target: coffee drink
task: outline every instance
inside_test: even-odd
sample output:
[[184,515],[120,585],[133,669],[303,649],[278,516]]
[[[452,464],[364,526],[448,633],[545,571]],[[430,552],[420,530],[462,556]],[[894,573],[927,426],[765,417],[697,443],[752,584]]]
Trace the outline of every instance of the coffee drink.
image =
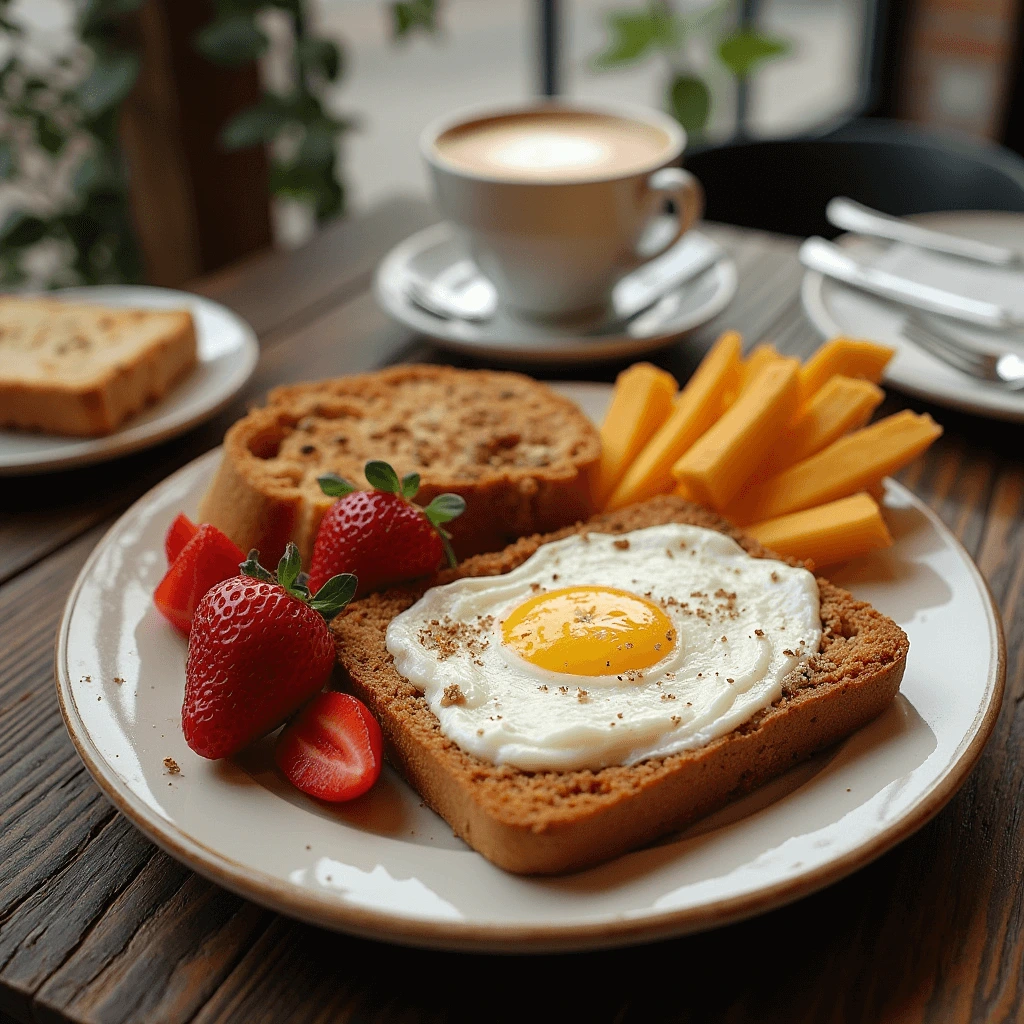
[[[685,147],[685,133],[675,120],[662,112],[620,104],[547,102],[522,107],[471,111],[442,119],[424,129],[420,146],[433,178],[437,202],[445,217],[457,226],[476,265],[494,285],[503,308],[516,317],[563,321],[574,326],[601,323],[607,316],[615,282],[674,244],[702,214],[704,193],[694,177],[675,165]],[[672,200],[672,214],[666,217],[666,200]]]
[[479,119],[456,126],[443,133],[434,144],[436,155],[454,167],[471,173],[527,182],[572,182],[631,174],[647,168],[656,168],[673,141],[666,132],[654,125],[602,112],[559,110],[540,110]]

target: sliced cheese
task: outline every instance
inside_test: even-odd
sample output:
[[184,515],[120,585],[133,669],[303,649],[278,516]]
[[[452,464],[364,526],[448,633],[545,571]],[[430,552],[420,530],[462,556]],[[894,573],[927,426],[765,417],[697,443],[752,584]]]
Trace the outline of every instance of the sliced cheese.
[[850,431],[864,426],[884,397],[884,392],[869,381],[837,375],[832,378],[800,407],[796,415],[772,450],[768,452],[751,478],[751,482],[763,481],[815,453]]
[[771,519],[838,499],[876,486],[883,477],[894,472],[925,451],[943,431],[927,414],[920,415],[905,410],[840,438],[814,455],[751,487],[725,510],[726,517],[739,526]]
[[773,345],[767,343],[756,346],[744,360],[741,384],[741,392],[747,390],[765,366],[782,358]]
[[610,511],[671,491],[674,485],[672,466],[698,438],[708,430],[721,414],[728,395],[737,391],[741,370],[741,338],[737,332],[725,332],[713,345],[679,395],[668,418],[651,438],[618,483],[605,507]]
[[872,342],[841,337],[832,339],[821,346],[804,365],[801,371],[801,387],[804,398],[809,398],[835,375],[866,379],[876,384],[881,381],[884,369],[894,354],[895,349]]
[[859,493],[845,498],[750,526],[744,531],[780,555],[811,561],[818,567],[832,565],[893,544],[877,502],[867,494]]
[[732,406],[673,466],[672,474],[704,503],[720,510],[729,504],[752,475],[765,455],[775,444],[793,418],[800,402],[799,367],[797,360],[779,358],[766,363],[748,388],[744,390]]
[[603,508],[618,482],[642,449],[671,413],[673,400],[678,388],[674,376],[648,363],[637,363],[622,372],[617,378],[611,403],[601,428],[601,458],[594,478],[593,495],[596,508]]

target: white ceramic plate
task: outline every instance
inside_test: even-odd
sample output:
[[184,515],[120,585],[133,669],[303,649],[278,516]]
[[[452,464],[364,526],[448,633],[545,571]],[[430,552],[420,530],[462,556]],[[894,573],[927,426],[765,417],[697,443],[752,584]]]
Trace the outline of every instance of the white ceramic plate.
[[[912,643],[901,695],[881,717],[836,747],[671,839],[593,869],[560,878],[534,879],[508,875],[467,848],[390,769],[363,799],[334,808],[307,799],[276,774],[267,740],[234,761],[208,762],[190,753],[180,729],[186,644],[152,608],[151,593],[164,571],[163,534],[179,509],[192,515],[221,455],[216,450],[185,467],[136,503],[96,547],[69,597],[57,642],[58,690],[68,729],[87,766],[114,803],[157,843],[207,877],[255,901],[317,924],[374,938],[439,948],[502,951],[574,950],[644,941],[711,927],[794,900],[853,871],[906,837],[939,810],[965,778],[992,728],[1001,700],[1004,673],[1001,628],[987,588],[972,561],[939,519],[899,484],[887,485],[887,516],[896,541],[892,549],[849,566],[835,578],[900,622]],[[602,415],[610,394],[606,384],[565,387],[595,417]],[[180,765],[180,774],[168,774],[166,757]]]
[[[706,323],[726,307],[737,290],[737,274],[734,262],[727,256],[699,276],[667,294],[655,307],[637,316],[626,325],[589,330],[540,324],[517,318],[501,308],[491,320],[479,323],[439,318],[421,309],[406,295],[406,282],[410,274],[431,280],[448,267],[468,257],[468,250],[450,224],[443,222],[415,234],[395,247],[379,265],[375,278],[375,294],[383,309],[399,322],[435,340],[439,347],[473,356],[507,361],[580,363],[635,357],[663,348],[684,333]],[[686,247],[688,238],[703,246],[710,240],[693,230],[677,245]]]
[[[841,334],[871,339],[897,348],[897,353],[886,372],[886,381],[901,390],[945,406],[999,419],[1024,422],[1024,392],[1013,392],[967,376],[913,345],[900,334],[906,310],[898,304],[874,297],[811,271],[804,275],[801,295],[806,314],[825,338]],[[930,257],[915,268],[914,251],[907,247],[854,235],[845,235],[836,240],[863,261],[971,295],[970,280],[979,272],[979,265],[944,257]],[[1024,250],[1024,214],[961,211],[923,215],[907,219],[950,233]],[[999,339],[985,332],[962,327],[945,318],[943,324],[982,345],[1006,347],[1024,354],[1024,334]],[[916,273],[926,266],[943,270],[942,280],[935,280],[934,275]],[[1021,286],[1014,306],[1021,306],[1024,292],[1024,271],[1018,271]],[[997,294],[1006,295],[1009,275],[1002,272]],[[977,298],[997,297],[978,293]],[[955,272],[959,264],[962,274]]]
[[110,435],[97,438],[81,438],[14,431],[0,431],[0,475],[38,474],[105,461],[151,446],[178,435],[208,419],[225,406],[251,376],[259,356],[257,337],[248,323],[226,307],[196,294],[149,286],[102,286],[59,290],[51,295],[71,301],[144,308],[189,308],[194,316],[198,345],[198,366],[160,401],[127,422],[123,428]]

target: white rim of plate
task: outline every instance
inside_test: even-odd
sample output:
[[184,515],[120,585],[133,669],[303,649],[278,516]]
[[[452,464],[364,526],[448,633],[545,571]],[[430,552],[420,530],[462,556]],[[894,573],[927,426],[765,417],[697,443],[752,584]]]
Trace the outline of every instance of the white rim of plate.
[[[649,353],[666,347],[690,331],[708,322],[723,311],[735,296],[738,286],[738,272],[734,261],[728,254],[704,274],[717,274],[718,284],[714,297],[689,316],[673,323],[671,330],[656,332],[643,338],[624,334],[610,335],[600,340],[586,336],[550,335],[547,343],[528,345],[485,338],[465,340],[446,330],[446,321],[421,311],[401,293],[395,281],[406,272],[402,269],[420,253],[454,239],[456,234],[450,223],[443,221],[417,232],[398,244],[381,261],[374,276],[374,294],[381,307],[401,324],[429,338],[441,348],[476,357],[511,359],[526,363],[590,363]],[[477,330],[472,323],[459,321],[459,328],[468,331]],[[538,333],[543,337],[543,327],[538,327]]]
[[[75,442],[91,443],[89,447],[77,452],[47,458],[36,453],[11,461],[0,454],[0,476],[20,476],[37,475],[101,463],[151,447],[180,435],[209,419],[225,408],[251,377],[257,366],[260,352],[258,338],[250,324],[227,306],[199,294],[161,287],[144,285],[136,286],[97,286],[97,288],[138,289],[167,296],[183,296],[182,301],[192,307],[212,306],[237,321],[243,340],[238,352],[238,361],[212,401],[196,409],[189,416],[168,419],[160,416],[144,424],[133,425],[131,419],[123,429],[100,438],[77,438],[53,434],[54,446],[73,449]],[[82,294],[94,290],[76,287],[56,291],[46,296],[58,298],[64,295],[93,302]]]
[[813,893],[863,867],[923,826],[950,800],[974,766],[995,725],[1004,692],[1006,656],[1001,620],[989,587],[968,552],[935,512],[900,483],[888,480],[887,485],[921,512],[966,563],[984,605],[989,628],[989,669],[984,700],[947,768],[900,818],[836,860],[796,877],[751,892],[694,907],[634,918],[617,918],[556,926],[467,924],[453,920],[442,923],[371,910],[341,901],[320,898],[269,875],[244,867],[164,820],[157,822],[152,812],[116,774],[95,747],[76,709],[67,661],[68,633],[79,592],[107,544],[114,540],[135,508],[205,462],[221,458],[219,447],[178,470],[137,501],[106,532],[84,564],[67,599],[56,637],[56,679],[59,704],[71,739],[92,777],[116,807],[158,846],[205,877],[239,895],[291,917],[316,925],[379,941],[451,951],[551,953],[604,948],[648,942],[714,928],[765,912]]

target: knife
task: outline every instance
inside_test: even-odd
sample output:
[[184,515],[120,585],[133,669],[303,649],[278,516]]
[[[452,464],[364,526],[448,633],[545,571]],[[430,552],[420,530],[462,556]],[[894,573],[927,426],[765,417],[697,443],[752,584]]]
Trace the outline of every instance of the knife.
[[835,197],[826,205],[826,218],[834,226],[863,235],[882,238],[998,267],[1012,267],[1024,264],[1024,254],[1004,247],[948,234],[879,212],[845,197]]
[[942,315],[993,330],[1007,330],[1024,326],[1024,318],[1007,308],[988,301],[971,298],[928,285],[922,284],[889,272],[861,264],[840,247],[822,238],[815,236],[807,239],[801,246],[799,253],[800,262],[807,268],[864,291],[910,307]]

